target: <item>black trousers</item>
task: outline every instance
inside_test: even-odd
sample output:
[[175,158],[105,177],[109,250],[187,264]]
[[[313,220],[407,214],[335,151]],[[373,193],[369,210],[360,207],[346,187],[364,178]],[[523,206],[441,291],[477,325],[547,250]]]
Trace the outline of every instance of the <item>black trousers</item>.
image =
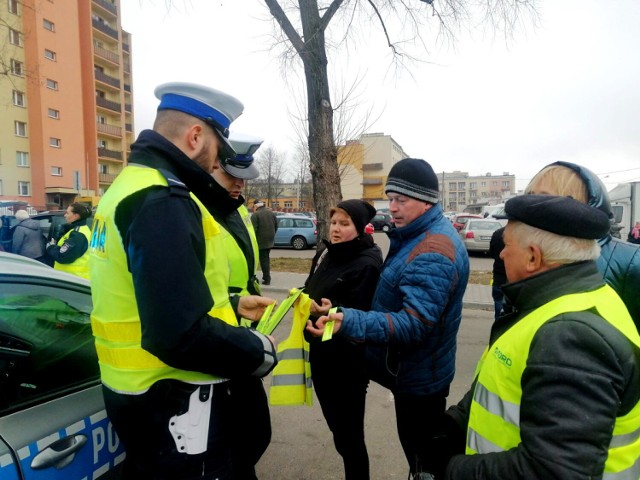
[[248,377],[229,381],[231,395],[233,424],[232,433],[232,461],[236,480],[257,480],[255,466],[269,445],[272,433],[270,419],[270,413],[267,398],[261,378]]
[[364,346],[354,345],[335,336],[330,342],[311,341],[310,346],[310,359],[313,383],[323,414],[332,433],[336,449],[343,459],[346,480],[369,480],[369,460],[364,435],[364,420],[366,395],[369,382],[364,367]]
[[395,406],[398,434],[404,452],[410,467],[410,473],[433,471],[432,464],[434,460],[430,448],[432,438],[436,432],[440,430],[443,420],[449,388],[435,394],[419,396],[394,392]]
[[270,268],[270,249],[259,249],[259,261],[264,283],[270,283],[271,279]]
[[179,452],[168,428],[170,417],[188,410],[189,396],[200,387],[173,380],[162,380],[155,383],[148,392],[141,395],[125,395],[116,393],[103,386],[103,392],[107,413],[116,431],[126,450],[126,458],[123,464],[122,480],[183,480],[204,479],[235,480],[231,459],[231,439],[230,428],[232,423],[230,397],[227,382],[213,385],[207,450],[202,454],[189,455]]

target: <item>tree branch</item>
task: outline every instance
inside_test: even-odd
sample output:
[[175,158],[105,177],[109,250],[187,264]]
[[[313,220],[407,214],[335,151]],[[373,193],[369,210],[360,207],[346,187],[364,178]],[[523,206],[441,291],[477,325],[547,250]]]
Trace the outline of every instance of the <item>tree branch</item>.
[[276,20],[299,55],[302,55],[305,46],[304,42],[288,18],[286,14],[280,5],[277,0],[264,0],[269,9],[272,16]]

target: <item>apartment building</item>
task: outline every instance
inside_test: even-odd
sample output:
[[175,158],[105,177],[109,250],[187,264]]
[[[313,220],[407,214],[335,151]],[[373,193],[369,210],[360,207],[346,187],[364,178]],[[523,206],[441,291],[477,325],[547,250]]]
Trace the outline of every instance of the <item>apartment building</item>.
[[0,62],[3,67],[0,73],[0,107],[4,111],[0,118],[0,201],[25,201],[39,210],[63,209],[78,197],[98,197],[106,190],[124,166],[129,147],[133,140],[133,100],[130,47],[130,35],[120,27],[120,0],[0,0]]
[[515,195],[515,175],[505,171],[500,175],[492,175],[490,171],[483,175],[473,176],[466,172],[454,171],[437,173],[442,204],[445,211],[455,211],[460,212],[465,211],[479,213],[483,206],[500,204]]
[[338,160],[341,182],[341,190],[344,199],[363,199],[374,204],[386,200],[384,189],[388,172],[396,162],[408,156],[403,149],[391,136],[380,133],[362,134],[358,139],[347,141],[345,145],[338,146]]

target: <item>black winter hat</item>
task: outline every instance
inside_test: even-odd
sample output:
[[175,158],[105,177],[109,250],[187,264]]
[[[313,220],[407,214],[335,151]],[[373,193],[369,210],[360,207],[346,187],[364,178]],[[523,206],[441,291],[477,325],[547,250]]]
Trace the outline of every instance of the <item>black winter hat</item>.
[[438,179],[432,167],[425,160],[412,158],[406,158],[396,163],[391,169],[388,176],[385,188],[385,193],[392,192],[398,193],[419,200],[435,204],[439,202],[439,188]]
[[514,197],[505,202],[505,214],[495,217],[517,220],[536,228],[563,236],[585,239],[600,239],[609,232],[610,224],[607,214],[601,210],[587,205],[568,196],[560,196],[527,194]]
[[364,201],[356,199],[350,199],[338,203],[336,207],[331,209],[330,214],[332,216],[337,208],[344,209],[351,218],[359,235],[363,235],[365,226],[366,226],[376,214],[376,209],[368,203]]

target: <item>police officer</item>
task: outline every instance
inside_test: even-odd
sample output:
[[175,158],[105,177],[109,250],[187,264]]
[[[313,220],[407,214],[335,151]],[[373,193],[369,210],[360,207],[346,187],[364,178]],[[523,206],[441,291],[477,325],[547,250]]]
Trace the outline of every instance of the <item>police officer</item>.
[[[489,345],[480,361],[477,375],[472,388],[458,405],[448,411],[445,433],[434,439],[432,448],[437,451],[449,446],[467,453],[452,457],[445,472],[437,472],[436,478],[457,479],[582,479],[586,478],[637,479],[640,474],[640,338],[631,317],[619,296],[603,279],[596,262],[601,250],[596,240],[607,234],[610,226],[606,213],[568,197],[545,195],[524,195],[508,200],[505,207],[508,222],[504,234],[505,247],[501,253],[508,279],[504,292],[515,311],[499,318],[492,327]],[[437,458],[445,463],[449,453],[439,452]]]
[[66,223],[65,228],[66,232],[57,242],[52,238],[50,243],[46,246],[46,253],[54,262],[54,269],[63,271],[88,279],[89,277],[89,269],[88,262],[89,254],[88,249],[91,232],[89,226],[87,226],[87,220],[91,215],[91,208],[85,204],[77,203],[73,203],[67,207],[64,216]]
[[[221,161],[219,167],[214,169],[213,176],[217,183],[228,192],[228,199],[217,203],[212,210],[215,219],[225,230],[225,249],[229,258],[230,270],[229,291],[231,295],[239,295],[260,294],[260,286],[256,276],[258,254],[258,246],[250,215],[245,205],[245,200],[242,194],[246,181],[259,177],[259,172],[255,164],[253,155],[264,141],[259,138],[231,132],[229,140],[236,153],[235,157]],[[270,414],[266,395],[261,378],[253,377],[231,379],[230,386],[232,405],[235,410],[234,438],[232,442],[232,451],[234,470],[237,479],[248,480],[256,479],[255,466],[270,443],[271,435]]]
[[212,215],[215,206],[230,196],[210,175],[223,162],[236,155],[227,140],[229,124],[242,113],[243,106],[236,98],[208,87],[178,82],[158,86],[154,93],[161,100],[153,129],[143,131],[131,148],[129,163],[101,200],[96,214],[90,248],[93,303],[92,322],[100,364],[106,410],[127,452],[124,468],[125,479],[235,479],[231,458],[232,434],[235,424],[229,391],[229,379],[266,376],[276,364],[274,340],[251,329],[238,327],[238,317],[258,320],[271,299],[250,295],[229,299],[229,262],[224,243],[225,231]]

